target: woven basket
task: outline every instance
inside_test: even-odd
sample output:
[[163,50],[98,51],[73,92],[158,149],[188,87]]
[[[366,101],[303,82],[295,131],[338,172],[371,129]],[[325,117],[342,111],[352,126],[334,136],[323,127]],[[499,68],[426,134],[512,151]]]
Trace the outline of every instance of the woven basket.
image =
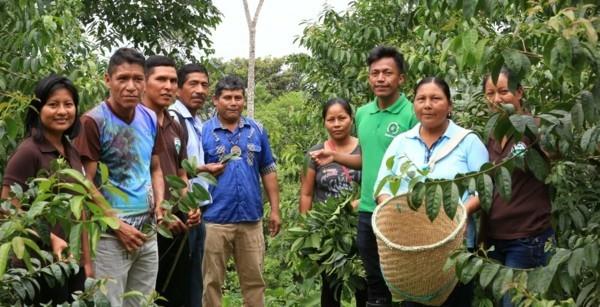
[[453,290],[457,282],[454,268],[444,272],[443,267],[450,253],[461,245],[463,241],[463,228],[466,221],[466,213],[463,206],[458,206],[454,220],[450,220],[442,210],[434,221],[430,222],[422,205],[418,211],[413,211],[408,206],[405,194],[390,199],[377,207],[372,216],[372,222],[373,230],[377,238],[381,269],[389,289],[396,300],[411,301],[433,306],[439,306],[444,302]]

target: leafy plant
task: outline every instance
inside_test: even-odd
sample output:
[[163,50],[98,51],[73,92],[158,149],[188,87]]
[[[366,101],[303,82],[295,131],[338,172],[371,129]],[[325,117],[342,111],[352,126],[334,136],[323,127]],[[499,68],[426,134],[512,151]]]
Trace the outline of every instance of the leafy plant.
[[310,279],[319,279],[322,273],[332,277],[331,286],[335,289],[342,289],[342,296],[347,299],[351,297],[357,288],[363,287],[362,279],[364,275],[363,267],[357,252],[357,248],[355,243],[358,215],[351,205],[351,201],[355,199],[355,195],[347,194],[336,198],[330,198],[323,202],[317,202],[306,215],[301,215],[298,221],[287,230],[285,239],[291,243],[290,251],[294,254],[289,259],[294,263],[294,267],[306,281]]

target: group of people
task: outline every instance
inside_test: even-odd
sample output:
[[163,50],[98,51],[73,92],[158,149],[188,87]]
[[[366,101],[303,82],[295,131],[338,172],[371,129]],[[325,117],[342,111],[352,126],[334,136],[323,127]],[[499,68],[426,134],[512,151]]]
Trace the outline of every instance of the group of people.
[[[51,287],[40,278],[41,290],[32,304],[67,302],[75,290],[83,290],[86,277],[107,278],[107,296],[112,306],[135,306],[140,304],[139,298],[122,295],[133,290],[148,296],[154,289],[168,301],[157,301],[168,306],[220,306],[228,259],[234,257],[246,306],[263,306],[265,285],[262,274],[264,252],[262,183],[271,206],[268,229],[275,236],[280,230],[279,195],[275,162],[270,146],[267,131],[253,119],[242,116],[245,98],[245,85],[239,77],[227,76],[218,81],[214,96],[209,95],[210,80],[207,70],[201,64],[191,63],[178,67],[170,57],[157,55],[146,57],[133,48],[120,48],[110,58],[104,80],[110,96],[79,117],[79,93],[69,78],[52,74],[39,81],[26,116],[26,136],[11,157],[5,169],[1,194],[2,200],[11,198],[11,186],[17,184],[26,189],[28,180],[35,177],[40,170],[48,170],[53,159],[63,158],[71,168],[81,172],[90,180],[99,184],[100,162],[109,168],[108,181],[122,193],[115,194],[108,188],[99,191],[113,208],[104,214],[118,216],[119,228],[102,233],[93,258],[86,244],[88,238],[83,234],[82,269],[62,286],[57,284]],[[191,184],[179,192],[202,187],[208,190],[211,197],[189,212],[173,211],[175,218],[164,219],[165,212],[160,203],[172,197],[164,176],[176,176]],[[47,249],[59,260],[68,246],[65,235],[57,224],[52,228]],[[217,113],[204,124],[198,116],[198,112],[211,97]],[[198,166],[196,174],[190,179],[181,165],[184,159],[195,159]],[[174,236],[168,238],[146,231],[162,223]],[[211,186],[199,175],[202,171],[212,174],[218,181]],[[224,157],[231,153],[239,158],[225,161]],[[20,207],[17,200],[13,199],[15,206]]]
[[[510,136],[499,139],[482,140],[472,131],[462,128],[452,121],[452,101],[450,87],[444,80],[436,77],[427,77],[418,82],[414,90],[414,102],[410,102],[401,90],[405,77],[405,64],[402,54],[392,47],[378,46],[371,51],[367,60],[369,72],[368,81],[375,98],[358,109],[354,118],[349,103],[340,99],[332,99],[325,104],[323,110],[324,125],[329,136],[326,141],[311,148],[307,154],[311,160],[308,171],[303,175],[300,196],[300,212],[306,212],[312,208],[312,204],[350,189],[352,181],[361,185],[357,234],[357,246],[366,274],[366,292],[356,291],[356,306],[393,306],[392,297],[381,271],[376,238],[371,224],[373,208],[394,196],[387,182],[376,196],[374,190],[386,176],[395,175],[403,178],[396,195],[407,193],[410,179],[402,165],[409,160],[411,168],[427,169],[427,177],[433,179],[453,179],[456,174],[478,171],[485,162],[498,162],[512,155],[523,154],[525,149],[536,150],[547,157],[534,140],[524,138],[520,140]],[[489,212],[481,212],[480,229],[478,234],[473,214],[480,209],[478,195],[463,194],[462,203],[469,217],[465,245],[470,251],[476,247],[477,237],[488,247],[495,246],[488,256],[507,266],[515,268],[531,268],[545,264],[548,256],[544,249],[545,243],[555,235],[550,222],[550,199],[548,187],[528,170],[516,169],[512,175],[512,195],[509,201],[502,199],[498,192],[494,193],[492,206]],[[496,80],[488,75],[483,79],[483,94],[492,110],[497,111],[501,104],[512,104],[517,113],[527,113],[522,103],[523,87],[519,85],[515,91],[509,90],[508,81],[511,72],[504,68]],[[443,306],[470,306],[473,294],[472,285],[458,284]],[[331,277],[323,275],[322,306],[340,306],[340,292],[329,287]],[[502,299],[502,306],[512,306],[511,297],[506,294]],[[421,306],[415,302],[403,302],[402,306]],[[351,135],[353,122],[356,126],[357,138]],[[395,162],[390,170],[386,164],[390,158]],[[439,152],[447,152],[439,159],[435,158]]]
[[[134,49],[121,47],[111,56],[104,79],[109,97],[79,117],[79,95],[73,83],[63,76],[51,75],[39,81],[26,116],[26,136],[8,162],[3,179],[1,198],[10,198],[10,185],[17,184],[26,187],[27,181],[60,156],[91,181],[99,177],[99,162],[108,166],[110,183],[128,196],[124,199],[108,190],[100,190],[119,217],[119,228],[102,234],[93,260],[89,250],[83,249],[82,270],[65,285],[52,288],[42,283],[42,292],[37,299],[39,303],[68,301],[71,292],[82,289],[85,277],[108,278],[108,297],[112,306],[137,305],[136,298],[123,298],[124,293],[134,290],[147,294],[155,289],[166,298],[168,306],[220,306],[228,261],[233,255],[245,306],[264,306],[265,283],[262,274],[264,253],[262,185],[271,207],[267,229],[273,237],[279,232],[281,223],[276,167],[267,132],[258,122],[242,115],[245,102],[245,85],[239,77],[227,76],[217,82],[214,95],[209,95],[210,80],[207,70],[200,64],[190,63],[178,68],[173,60],[164,56],[145,57]],[[356,306],[392,306],[392,296],[381,273],[376,238],[370,221],[374,208],[394,195],[386,184],[376,196],[373,189],[387,175],[402,175],[400,167],[408,159],[414,168],[428,169],[428,178],[452,178],[458,173],[476,171],[487,161],[497,162],[530,147],[544,154],[538,146],[531,146],[537,140],[505,138],[484,140],[453,122],[450,86],[442,79],[429,77],[417,82],[412,103],[401,90],[405,80],[405,64],[402,54],[392,47],[378,46],[368,56],[368,79],[375,98],[358,109],[355,116],[349,101],[335,97],[324,104],[322,114],[324,124],[329,136],[327,140],[312,147],[307,154],[311,162],[303,175],[299,201],[302,214],[309,211],[315,203],[340,194],[359,182],[361,188],[356,243],[366,274],[364,291],[356,292]],[[489,255],[507,266],[528,269],[545,263],[544,243],[553,236],[550,220],[550,200],[547,186],[528,171],[515,170],[512,176],[512,198],[506,202],[495,192],[491,211],[482,213],[480,235],[486,245],[496,247]],[[176,221],[165,222],[161,202],[172,198],[163,176],[175,175],[189,183],[190,190],[199,185],[209,190],[210,198],[190,212],[175,211]],[[489,75],[483,81],[484,95],[494,111],[501,104],[512,104],[519,113],[528,112],[522,105],[523,87],[511,92],[508,86],[509,71],[503,70],[495,83]],[[463,195],[463,203],[469,215],[467,248],[476,248],[476,233],[473,214],[479,210],[478,195]],[[459,284],[444,306],[469,306],[472,294],[471,286]],[[217,178],[217,185],[209,185],[201,176],[189,178],[181,165],[184,159],[196,159],[199,172],[208,172]],[[322,306],[340,306],[340,292],[332,290],[330,276],[323,275]],[[55,226],[50,236],[48,248],[59,258],[67,245],[65,235]],[[210,96],[216,110],[215,115],[203,123],[197,115]],[[162,223],[175,235],[170,238],[142,231],[147,226]],[[449,146],[449,153],[434,164],[430,159]],[[408,192],[407,180],[403,181],[398,193]],[[391,157],[395,160],[391,170],[384,163]],[[225,162],[223,158],[230,154],[240,157]],[[504,297],[503,306],[510,306],[510,297]],[[184,246],[180,256],[174,246]],[[357,137],[351,135],[356,125]],[[408,307],[418,303],[403,302]]]

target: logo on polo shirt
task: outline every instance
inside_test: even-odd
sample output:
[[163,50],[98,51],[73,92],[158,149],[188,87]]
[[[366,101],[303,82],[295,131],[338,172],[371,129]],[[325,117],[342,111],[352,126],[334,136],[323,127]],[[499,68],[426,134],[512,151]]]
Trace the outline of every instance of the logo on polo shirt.
[[174,144],[176,151],[177,155],[178,154],[180,153],[181,145],[181,140],[177,137],[175,137],[174,140]]
[[390,122],[387,127],[385,135],[389,137],[393,137],[397,136],[400,132],[400,126],[398,123],[394,122]]

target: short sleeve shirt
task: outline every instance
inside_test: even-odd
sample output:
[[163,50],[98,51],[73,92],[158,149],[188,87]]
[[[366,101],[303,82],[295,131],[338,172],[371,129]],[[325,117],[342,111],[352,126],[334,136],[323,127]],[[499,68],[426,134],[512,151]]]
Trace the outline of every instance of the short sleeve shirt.
[[[411,168],[425,169],[429,167],[430,159],[435,156],[437,152],[444,150],[453,137],[465,130],[450,121],[445,133],[429,148],[421,138],[419,132],[421,124],[419,124],[410,130],[394,138],[383,157],[375,186],[379,186],[379,182],[387,175],[393,175],[402,176],[400,168],[405,161],[411,161]],[[435,179],[453,179],[457,174],[478,171],[482,165],[488,161],[488,152],[478,136],[469,132],[451,152],[436,162],[433,169],[429,169],[428,178]],[[475,221],[471,216],[467,230],[467,247],[471,248],[475,246]],[[402,194],[408,192],[409,178],[404,176],[397,194]],[[391,170],[387,169],[386,162],[390,157],[394,157],[394,164]],[[387,183],[379,194],[385,194],[393,195]],[[469,196],[466,192],[461,199],[464,203]]]
[[[488,213],[483,215],[483,223],[487,237],[502,240],[511,240],[523,238],[539,234],[551,227],[551,201],[548,185],[536,178],[530,170],[524,171],[515,167],[511,176],[512,186],[512,195],[510,201],[505,201],[495,190],[491,208]],[[532,143],[527,139],[517,142],[511,140],[502,148],[500,143],[491,138],[487,145],[491,161],[497,162],[511,155],[519,154]]]
[[[203,124],[200,118],[197,116],[192,115],[185,105],[181,101],[177,100],[168,108],[180,114],[186,122],[181,126],[187,128],[187,153],[188,159],[195,159],[198,166],[204,165],[204,151],[202,145],[202,128]],[[194,184],[198,184],[202,186],[207,190],[210,188],[208,182],[201,177],[196,177],[194,178],[190,178],[190,186],[192,189]],[[212,201],[210,199],[199,204],[202,206],[208,204]],[[178,120],[178,116],[173,113],[175,120]]]
[[[352,182],[360,183],[360,171],[348,168],[335,162],[319,166],[307,155],[309,163],[308,167],[315,171],[315,181],[313,197],[313,201],[320,202],[324,201],[331,197],[336,197],[347,191],[352,191]],[[313,146],[308,152],[319,150],[324,148],[324,144],[323,143]],[[350,153],[353,155],[360,155],[360,145],[359,145]]]
[[[187,149],[186,151],[187,142],[184,137],[182,127],[175,121],[171,117],[165,110],[164,113],[163,126],[159,125],[161,140],[163,143],[163,150],[158,155],[162,171],[164,176],[178,176],[178,170],[182,168],[182,164],[183,160],[187,159]],[[171,196],[168,185],[165,184],[165,199],[169,200]]]
[[259,221],[263,215],[263,207],[260,177],[275,171],[275,161],[271,151],[267,131],[255,121],[241,116],[239,124],[233,132],[223,127],[218,118],[214,116],[204,124],[202,132],[202,144],[205,151],[205,163],[214,163],[218,162],[235,147],[241,151],[240,159],[229,160],[226,164],[223,173],[217,177],[217,186],[211,186],[209,190],[213,199],[212,204],[208,205],[203,213],[203,219],[208,222],[223,224],[230,223],[253,222]]
[[373,198],[374,186],[381,161],[386,150],[394,137],[403,132],[408,130],[417,124],[417,120],[414,111],[412,103],[402,94],[397,101],[386,109],[379,109],[376,99],[359,108],[356,114],[356,122],[359,141],[362,152],[362,181],[359,211],[364,212],[373,212],[375,205],[375,199]]
[[[5,170],[3,181],[3,186],[10,186],[16,183],[25,189],[27,180],[36,176],[40,170],[49,170],[52,161],[62,156],[56,148],[48,142],[45,138],[40,142],[35,141],[32,137],[26,137],[18,147],[9,160]],[[68,163],[70,167],[83,173],[83,169],[79,154],[75,148],[66,140],[63,143],[65,154],[64,158]]]
[[[127,195],[126,200],[105,190],[102,191],[103,195],[118,213],[119,217],[135,227],[139,227],[148,221],[154,206],[151,175],[151,158],[153,154],[158,154],[163,150],[162,143],[156,140],[160,138],[156,115],[153,111],[140,104],[136,105],[134,117],[131,122],[127,123],[113,112],[107,102],[103,102],[82,116],[83,133],[76,139],[75,143],[81,154],[83,159],[105,163],[109,170],[109,182]],[[98,171],[96,179],[100,176]]]

